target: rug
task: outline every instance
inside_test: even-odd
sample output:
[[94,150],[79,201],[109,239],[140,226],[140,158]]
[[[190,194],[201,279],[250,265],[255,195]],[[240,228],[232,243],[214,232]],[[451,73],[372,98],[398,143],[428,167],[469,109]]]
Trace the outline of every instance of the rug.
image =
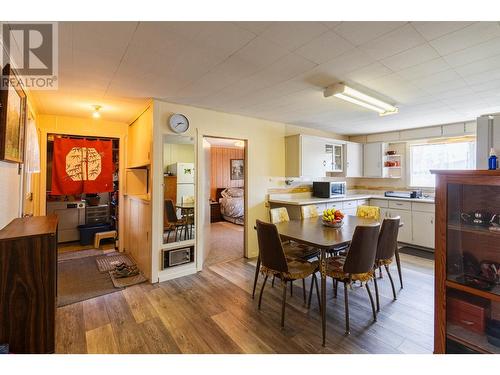
[[404,246],[399,249],[400,254],[401,253],[411,255],[431,260],[434,260],[434,252],[424,250],[409,246]]
[[112,272],[109,272],[113,285],[117,288],[123,288],[138,284],[147,281],[146,277],[140,273],[138,275],[122,278],[115,278]]
[[121,290],[114,287],[113,283],[109,274],[99,272],[96,263],[96,256],[68,260],[58,262],[58,287],[57,306],[60,307],[89,299]]
[[110,255],[104,255],[96,257],[96,261],[99,272],[107,273],[108,272],[114,270],[115,266],[121,263],[125,263],[128,267],[136,264],[125,254],[121,253]]

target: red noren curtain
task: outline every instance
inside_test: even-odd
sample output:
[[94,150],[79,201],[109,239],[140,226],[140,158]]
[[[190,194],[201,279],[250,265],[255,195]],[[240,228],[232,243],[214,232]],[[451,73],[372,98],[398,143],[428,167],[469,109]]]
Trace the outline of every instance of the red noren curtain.
[[70,195],[88,193],[109,192],[113,191],[113,177],[112,141],[59,138],[54,138],[54,144],[52,178],[52,184],[51,195]]

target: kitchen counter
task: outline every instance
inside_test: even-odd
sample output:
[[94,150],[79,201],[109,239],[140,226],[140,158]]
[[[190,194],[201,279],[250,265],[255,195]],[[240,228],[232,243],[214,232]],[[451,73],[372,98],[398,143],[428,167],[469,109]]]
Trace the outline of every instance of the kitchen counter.
[[270,197],[269,200],[270,203],[302,206],[305,205],[326,203],[368,199],[379,199],[401,201],[428,203],[434,204],[434,198],[431,197],[427,198],[408,198],[386,197],[382,194],[349,194],[344,197],[334,198],[322,198],[299,196],[301,197]]

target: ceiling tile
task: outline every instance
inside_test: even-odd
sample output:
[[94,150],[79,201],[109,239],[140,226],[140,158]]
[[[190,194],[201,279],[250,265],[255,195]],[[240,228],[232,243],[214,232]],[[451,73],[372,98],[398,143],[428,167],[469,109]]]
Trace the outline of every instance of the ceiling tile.
[[428,44],[426,43],[419,46],[412,48],[400,53],[384,59],[380,61],[388,67],[394,71],[398,71],[407,68],[432,60],[439,57],[438,53]]
[[500,66],[500,53],[499,55],[484,59],[466,65],[458,66],[453,69],[462,76],[467,76],[479,73],[487,72],[488,71],[498,69]]
[[437,38],[447,34],[461,29],[473,23],[474,22],[464,22],[446,21],[448,22],[440,21],[439,22],[433,21],[418,21],[414,22],[411,22],[412,24],[419,33],[423,35],[425,39],[429,41]]
[[412,48],[424,43],[425,39],[409,24],[405,26],[401,27],[367,43],[362,44],[359,48],[372,57],[378,60],[394,55]]
[[349,50],[355,47],[338,35],[332,32],[326,32],[315,38],[296,50],[294,52],[314,62],[320,64],[331,60]]
[[431,41],[430,44],[442,55],[446,55],[486,41],[500,36],[500,24],[497,22],[478,22],[471,25]]
[[397,71],[397,74],[403,78],[408,80],[412,80],[416,79],[444,71],[449,69],[449,66],[443,58],[438,58],[413,66]]
[[339,26],[335,28],[335,32],[337,33],[356,46],[358,46],[381,36],[406,24],[406,22],[380,22],[342,22]]
[[267,21],[253,21],[245,22],[239,21],[241,22],[234,22],[237,26],[252,32],[257,35],[260,34],[273,25],[273,22]]
[[391,69],[388,68],[384,65],[378,62],[375,62],[371,64],[355,70],[345,74],[341,75],[341,77],[349,81],[353,81],[361,84],[393,73]]
[[479,60],[491,57],[500,54],[500,38],[495,38],[488,41],[450,54],[443,57],[451,66],[459,66],[463,65]]
[[283,47],[291,51],[307,43],[324,32],[328,31],[328,28],[319,22],[274,22],[272,26],[265,30],[261,35]]

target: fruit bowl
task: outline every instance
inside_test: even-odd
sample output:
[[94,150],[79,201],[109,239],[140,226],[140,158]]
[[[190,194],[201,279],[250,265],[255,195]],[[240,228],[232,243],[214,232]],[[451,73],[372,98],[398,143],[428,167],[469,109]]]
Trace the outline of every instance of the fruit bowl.
[[340,228],[343,224],[343,222],[344,214],[339,210],[332,209],[328,209],[323,212],[322,220],[324,225],[330,227],[336,228]]
[[338,228],[342,227],[343,223],[343,221],[335,222],[327,221],[323,220],[323,225],[328,226],[326,227]]

